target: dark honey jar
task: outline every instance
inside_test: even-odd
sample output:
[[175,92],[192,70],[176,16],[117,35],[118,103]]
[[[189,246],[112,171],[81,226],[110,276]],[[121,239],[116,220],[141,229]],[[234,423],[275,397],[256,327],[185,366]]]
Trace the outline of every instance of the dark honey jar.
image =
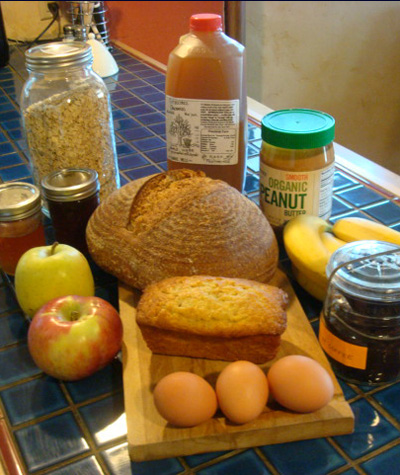
[[95,170],[82,168],[68,168],[53,172],[42,180],[42,186],[44,197],[46,198],[50,215],[55,233],[56,240],[60,243],[67,244],[77,249],[88,256],[88,250],[86,242],[86,228],[88,221],[92,214],[99,204],[99,184],[98,175]]
[[346,381],[374,385],[395,381],[400,378],[400,247],[394,244],[378,241],[357,241],[341,247],[332,255],[327,268],[329,282],[328,291],[320,321],[319,340],[336,374]]

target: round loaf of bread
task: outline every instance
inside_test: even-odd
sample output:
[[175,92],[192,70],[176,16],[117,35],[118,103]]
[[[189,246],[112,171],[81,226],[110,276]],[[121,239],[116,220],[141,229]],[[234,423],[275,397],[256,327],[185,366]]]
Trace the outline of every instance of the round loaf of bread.
[[103,269],[127,284],[140,289],[166,278],[176,276],[204,275],[243,278],[267,283],[276,271],[278,259],[278,246],[271,226],[258,207],[251,201],[225,182],[206,177],[203,173],[182,169],[167,172],[131,182],[114,192],[98,207],[89,220],[86,235],[89,251],[95,262]]

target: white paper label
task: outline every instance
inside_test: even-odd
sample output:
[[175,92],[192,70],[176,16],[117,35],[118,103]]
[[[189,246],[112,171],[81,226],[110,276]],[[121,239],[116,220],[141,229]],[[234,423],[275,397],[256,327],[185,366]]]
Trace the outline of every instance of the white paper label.
[[185,163],[215,165],[232,165],[238,163],[239,130],[239,100],[209,100],[185,99],[166,96],[166,120],[167,154],[168,159],[178,162]]
[[309,171],[299,172],[278,170],[266,165],[261,161],[260,168],[260,205],[264,213],[272,226],[281,226],[287,221],[301,214],[307,214],[321,217],[323,219],[328,219],[331,213],[332,203],[332,191],[334,175],[334,164],[316,171]]

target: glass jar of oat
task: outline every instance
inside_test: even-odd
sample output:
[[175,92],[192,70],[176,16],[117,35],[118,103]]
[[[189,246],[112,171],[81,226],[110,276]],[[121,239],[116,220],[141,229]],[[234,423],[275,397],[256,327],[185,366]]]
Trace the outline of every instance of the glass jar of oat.
[[276,111],[266,115],[262,121],[262,137],[263,141],[260,156],[260,206],[279,238],[285,223],[296,216],[304,214],[315,215],[327,220],[330,216],[332,205],[332,193],[334,174],[334,153],[333,142],[335,130],[335,121],[333,117],[326,113],[309,109],[288,109]]
[[71,43],[55,42],[34,47],[26,51],[25,56],[29,77],[23,88],[21,98],[21,109],[26,139],[35,183],[39,186],[44,177],[55,171],[67,168],[89,168],[97,171],[100,184],[100,201],[120,186],[111,108],[108,90],[102,79],[92,69],[93,57],[91,47],[85,43],[75,42]]

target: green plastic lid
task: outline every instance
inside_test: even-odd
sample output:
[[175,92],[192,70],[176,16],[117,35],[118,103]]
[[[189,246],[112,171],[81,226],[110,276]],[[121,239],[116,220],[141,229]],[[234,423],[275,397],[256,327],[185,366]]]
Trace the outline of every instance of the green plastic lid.
[[269,144],[279,147],[289,149],[311,149],[326,146],[334,140],[335,128],[335,121],[333,117],[326,113],[309,109],[286,109],[275,111],[266,115],[262,120],[262,139]]

